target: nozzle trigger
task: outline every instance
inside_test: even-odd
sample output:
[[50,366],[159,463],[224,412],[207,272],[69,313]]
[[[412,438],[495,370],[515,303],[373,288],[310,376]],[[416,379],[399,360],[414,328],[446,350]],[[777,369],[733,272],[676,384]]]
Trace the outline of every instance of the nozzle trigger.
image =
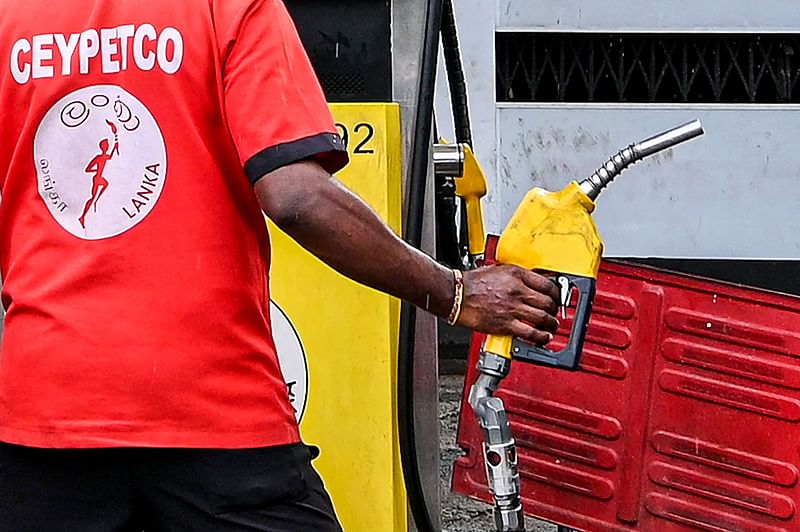
[[560,304],[561,318],[566,320],[567,314],[567,308],[570,306],[572,294],[572,287],[569,278],[565,276],[558,276],[555,283],[559,285],[560,299]]

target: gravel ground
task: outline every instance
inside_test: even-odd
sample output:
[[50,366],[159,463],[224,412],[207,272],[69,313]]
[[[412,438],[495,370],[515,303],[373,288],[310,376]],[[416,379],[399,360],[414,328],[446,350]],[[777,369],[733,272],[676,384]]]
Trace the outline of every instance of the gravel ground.
[[[460,375],[441,375],[440,380],[439,414],[440,424],[440,484],[442,511],[441,509],[442,532],[486,532],[494,530],[491,507],[484,503],[451,492],[450,487],[453,461],[459,456],[460,450],[456,444],[456,432],[464,377]],[[526,523],[527,530],[535,532],[556,532],[556,526],[536,520],[528,519]]]

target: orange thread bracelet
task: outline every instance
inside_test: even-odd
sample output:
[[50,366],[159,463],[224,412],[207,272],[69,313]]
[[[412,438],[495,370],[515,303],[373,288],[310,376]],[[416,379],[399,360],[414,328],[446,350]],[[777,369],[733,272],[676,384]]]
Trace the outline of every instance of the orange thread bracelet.
[[452,309],[446,320],[449,325],[454,326],[458,320],[461,313],[464,293],[464,283],[462,271],[455,269],[453,270],[454,278],[454,297]]

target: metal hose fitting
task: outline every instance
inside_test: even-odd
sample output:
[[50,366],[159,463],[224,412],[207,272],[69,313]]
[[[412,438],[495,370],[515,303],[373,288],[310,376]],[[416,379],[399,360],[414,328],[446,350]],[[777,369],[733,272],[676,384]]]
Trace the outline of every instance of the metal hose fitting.
[[478,363],[479,376],[470,392],[469,401],[484,433],[484,458],[489,488],[495,501],[494,515],[497,532],[524,532],[524,516],[521,501],[521,491],[516,449],[503,401],[493,395],[500,383],[509,373],[511,360],[494,354],[483,352]]

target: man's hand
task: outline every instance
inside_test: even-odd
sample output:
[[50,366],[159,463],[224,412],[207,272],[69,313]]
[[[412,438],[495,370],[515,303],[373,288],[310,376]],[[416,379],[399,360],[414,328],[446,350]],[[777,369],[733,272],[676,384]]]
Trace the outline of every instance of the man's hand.
[[491,334],[516,336],[540,346],[550,341],[559,324],[555,316],[559,295],[556,285],[549,279],[536,273],[513,266],[496,265],[464,273],[464,299],[458,325]]
[[[304,161],[281,168],[262,177],[255,185],[255,193],[263,211],[282,229],[313,254],[344,275],[364,284],[410,302],[440,317],[447,317],[453,306],[455,288],[453,272],[421,252],[409,246],[394,234],[369,206],[340,184],[314,161]],[[558,324],[554,316],[558,294],[554,283],[542,276],[513,266],[493,266],[464,273],[464,298],[458,323],[466,327],[492,334],[517,336],[539,344],[549,341]]]

